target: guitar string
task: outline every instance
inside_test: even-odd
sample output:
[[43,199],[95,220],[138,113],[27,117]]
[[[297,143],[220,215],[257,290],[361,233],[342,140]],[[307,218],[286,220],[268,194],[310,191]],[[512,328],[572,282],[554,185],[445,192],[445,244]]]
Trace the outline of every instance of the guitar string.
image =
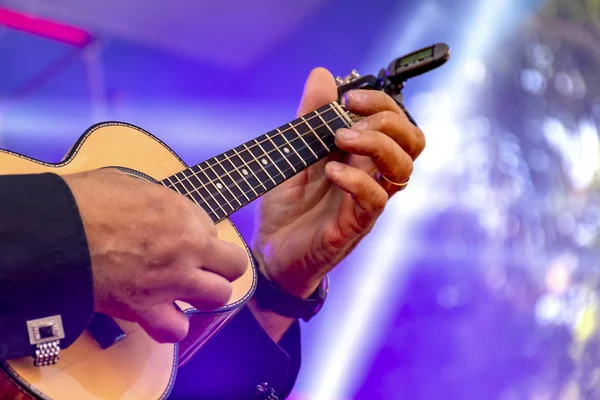
[[[196,177],[201,184],[205,186],[202,186],[206,189],[205,187],[206,185],[211,184],[221,190],[224,188],[229,188],[232,186],[230,185],[225,184],[223,188],[218,188],[215,183],[220,183],[215,180],[224,177],[225,175],[229,175],[230,179],[235,182],[246,182],[250,188],[251,187],[253,186],[247,182],[246,179],[242,180],[237,180],[233,178],[221,164],[221,168],[225,171],[225,174],[220,175],[214,172],[214,170],[213,169],[213,173],[215,173],[216,179],[210,179],[205,173],[205,176],[207,176],[208,182],[204,183],[198,178],[197,173],[201,172],[205,172],[208,168],[201,168],[200,169],[199,164],[195,166],[187,169],[187,170],[191,171],[192,175],[190,175],[190,177],[192,176]],[[244,161],[242,157],[238,156],[242,162],[243,165],[247,167],[253,172],[252,167],[249,166],[248,163],[255,162],[260,165],[259,159],[255,156],[251,154],[252,159],[254,160],[248,162]],[[267,156],[269,156],[269,154],[276,153],[281,153],[281,150],[279,148],[275,147],[274,149],[267,152],[266,153],[263,149],[263,153]],[[230,161],[234,168],[232,172],[234,171],[238,173],[242,178],[244,174],[239,171],[240,166],[239,168],[237,165],[236,167],[234,163]],[[327,125],[323,124],[313,128],[312,128],[310,133],[312,133],[316,134],[317,133],[312,130],[321,128]],[[330,123],[335,121],[337,120],[344,119],[341,117],[335,117],[325,123]],[[297,133],[299,137],[292,140],[292,142],[299,140],[301,136],[307,136],[308,132],[307,133],[301,134]],[[330,152],[330,150],[328,146],[326,146],[323,142],[323,150],[328,150],[326,151]],[[298,150],[302,151],[305,148],[309,148],[309,146],[304,146],[298,147]],[[274,182],[272,179],[271,175],[266,171],[265,172],[263,167],[263,170],[268,177]],[[330,130],[332,132],[331,134],[327,134],[323,136],[325,138],[329,136],[329,135],[334,136],[336,135]],[[194,172],[191,168],[198,167],[199,171],[198,172]],[[304,163],[304,161],[302,157],[298,154],[297,154],[299,159]],[[209,163],[210,159],[205,161],[206,164],[210,167],[211,167]],[[256,177],[257,180],[260,184],[262,181],[260,178]],[[282,154],[281,154],[283,159],[287,160],[289,162],[286,157]],[[186,178],[183,178],[189,180],[189,177],[185,176],[185,174],[181,174]],[[273,165],[277,164],[273,161],[271,157],[268,157],[271,159]],[[320,157],[315,154],[315,158],[320,158]],[[288,170],[290,169],[286,168],[285,172],[290,171]],[[216,157],[213,157],[214,160],[217,161]],[[251,193],[248,191],[244,192],[242,193]],[[262,143],[266,142],[266,140],[261,142]],[[179,172],[181,173],[185,171],[186,170]],[[193,184],[189,183],[193,186]],[[233,194],[231,191],[229,192]],[[177,175],[176,173],[174,176]],[[178,181],[182,182],[181,180]],[[189,190],[188,193],[190,193]]]
[[[194,191],[198,192],[198,188],[195,187],[189,179],[193,175],[202,185],[206,189],[206,185],[211,184],[221,190],[226,188],[235,200],[241,205],[239,200],[241,196],[235,195],[231,189],[233,186],[230,184],[225,184],[224,177],[229,176],[230,180],[240,189],[240,193],[250,200],[246,195],[251,191],[242,191],[238,184],[240,182],[244,182],[258,195],[252,184],[243,176],[248,174],[239,171],[242,166],[237,166],[231,161],[230,157],[223,153],[222,155],[229,161],[234,168],[231,172],[237,172],[243,179],[241,180],[233,178],[227,168],[225,168],[221,162],[225,160],[219,160],[215,157],[212,159],[216,162],[212,167],[209,163],[210,159],[205,161],[207,168],[200,167],[201,163],[197,165],[180,172],[184,179],[177,177],[178,173],[166,179],[175,177],[179,183],[183,186],[186,192],[181,194],[190,195]],[[285,133],[295,130],[298,137],[291,140],[292,143],[312,134],[321,142],[324,150],[330,151],[329,147],[325,145],[315,130],[325,126],[330,130],[331,135],[335,135],[331,127],[327,124],[337,120],[345,120],[334,107],[331,103],[327,110],[320,112],[322,113],[334,110],[337,116],[326,122],[322,117],[319,112],[314,116],[308,119],[302,118],[302,122],[296,125],[292,125],[284,131],[278,129],[278,133],[281,137]],[[296,172],[294,166],[286,156],[282,152],[283,149],[274,144],[273,150],[266,151],[260,146],[263,154],[271,160],[271,164],[285,177],[285,175],[277,165],[277,161],[280,161],[282,157],[292,168]],[[248,152],[253,160],[246,162],[238,153],[237,155],[243,166],[246,166],[253,174],[258,182],[266,189],[261,179],[256,174],[253,168],[249,166],[249,163],[254,162],[261,165],[258,158],[248,150]],[[307,146],[294,147],[286,138],[286,141],[294,151],[300,160],[306,165],[304,160],[297,151],[301,151],[305,148],[312,150],[308,144],[303,139],[302,141]],[[250,146],[245,145],[246,150],[258,146],[262,143],[272,142],[271,138],[276,136],[269,136],[265,134],[266,139],[261,141],[253,139],[257,144]],[[313,128],[306,122],[317,118],[326,123]],[[301,135],[295,128],[302,124],[308,126],[309,130]],[[213,166],[219,165],[226,174],[219,174],[214,171]],[[197,174],[201,172],[208,178],[208,182],[204,184]],[[212,179],[206,174],[207,169],[211,169],[216,178]],[[192,191],[188,190],[182,182],[186,179],[193,189]],[[274,153],[282,156],[275,162],[271,156]],[[219,192],[220,194],[229,205],[234,210],[226,196]],[[270,174],[261,166],[266,175],[275,183]],[[179,191],[175,184],[171,182],[172,186],[166,185]],[[216,182],[217,178],[223,184],[221,188],[218,187],[219,182]],[[190,172],[191,176],[186,176],[184,173],[186,170]],[[207,203],[201,193],[198,193],[205,203]],[[215,203],[220,204],[220,202],[212,196]],[[315,158],[320,158],[312,151],[310,151],[314,154]],[[289,168],[284,168],[286,173],[289,171]],[[191,168],[198,168],[197,172]],[[325,139],[329,134],[323,136]]]
[[[232,163],[234,167],[234,171],[238,173],[242,179],[235,179],[224,169],[229,177],[233,184],[227,184],[221,179],[223,184],[221,188],[215,185],[216,180],[212,180],[204,173],[204,175],[209,179],[209,183],[217,187],[217,191],[220,195],[227,203],[232,210],[236,210],[236,207],[232,206],[228,199],[221,191],[226,188],[233,199],[234,199],[241,205],[240,199],[244,196],[249,200],[247,194],[250,194],[252,190],[257,196],[258,194],[251,183],[247,181],[239,171],[239,167],[237,167]],[[190,195],[195,202],[198,203],[197,199],[192,196],[192,193],[195,192],[199,195],[202,200],[199,202],[205,204],[216,214],[217,214],[216,210],[213,208],[205,198],[198,190],[194,185],[189,179],[191,176],[186,176],[185,174],[181,174],[186,178],[183,179],[188,180],[188,184],[192,187],[192,190],[187,189],[182,180],[180,180],[180,183],[183,187],[185,191],[184,195]],[[196,175],[196,178],[208,194],[209,193],[215,202],[223,212],[224,214],[228,214],[223,207],[223,202],[218,200],[215,196],[212,196],[212,192],[205,187],[209,184],[208,183],[203,183]],[[246,191],[240,190],[241,195],[236,195],[231,188],[235,185],[240,189],[238,183],[241,182],[245,182],[251,190]],[[286,173],[290,172],[290,168],[285,168],[281,175],[287,179]],[[273,149],[265,154],[275,153],[279,152],[277,148]],[[272,180],[272,176],[267,171],[263,169],[266,175]],[[242,163],[246,166],[251,170],[253,169],[242,159]],[[340,119],[339,117],[336,117],[327,122],[331,122]],[[323,147],[323,150],[330,152],[330,147]],[[257,177],[257,182],[262,184],[262,180]],[[303,146],[299,148],[300,152],[301,150],[308,146]],[[221,175],[215,174],[215,176],[223,177],[226,175]],[[321,125],[315,128],[317,129],[322,127],[325,125]],[[253,162],[258,162],[255,156]],[[174,187],[178,192],[180,192],[178,188]],[[265,191],[268,190],[263,184]],[[300,160],[304,162],[303,158],[299,158]],[[325,139],[330,134],[324,136]],[[204,172],[204,170],[200,169],[202,170],[197,172]],[[315,155],[315,158],[321,158]],[[273,165],[276,165],[276,162],[273,162]],[[291,169],[296,172],[294,168]],[[275,181],[273,180],[274,184],[276,185]],[[302,135],[306,137],[306,134]],[[292,166],[291,162],[289,166]],[[300,167],[302,165],[297,165]],[[209,166],[211,165],[207,163]]]
[[[220,188],[215,184],[215,180],[211,179],[206,172],[207,168],[203,169],[198,165],[180,172],[184,178],[183,179],[179,178],[177,173],[171,177],[167,178],[171,186],[164,184],[163,185],[174,189],[181,194],[188,196],[198,205],[204,204],[218,217],[217,209],[220,209],[225,216],[229,213],[225,209],[225,204],[218,199],[217,195],[207,189],[206,185],[211,184],[218,187],[215,191],[225,201],[231,210],[235,210],[239,207],[232,206],[226,195],[222,190],[226,187],[231,197],[237,201],[240,207],[243,205],[240,201],[241,196],[235,194],[232,189],[232,185],[226,184],[223,179],[224,175],[220,175],[215,173],[209,162],[211,160],[207,160],[206,164],[213,172],[216,178],[220,180],[224,185]],[[298,137],[291,140],[293,142],[300,139],[317,159],[319,158],[310,147],[302,137],[312,134],[319,138],[317,133],[315,130],[320,128],[325,125],[320,125],[314,128],[309,125],[306,119],[302,119],[308,128],[308,131],[301,135],[295,128],[301,124],[299,123],[295,125],[287,124],[291,127],[283,131],[276,129],[281,137],[289,144],[302,162],[307,165],[303,158],[299,155],[297,151],[285,137],[283,133],[294,130]],[[242,180],[234,179],[228,171],[222,165],[216,157],[213,158],[221,167],[233,182],[239,188],[238,182],[245,182],[251,190],[258,196],[258,193],[250,182],[239,173],[239,169],[229,158],[226,154],[223,154],[234,167],[234,170],[244,179]],[[236,154],[241,161],[243,165],[247,166],[257,180],[265,190],[265,193],[268,190],[262,179],[258,178],[256,171],[251,166],[250,168],[249,163],[254,162],[260,164],[257,158],[249,151],[250,155],[253,160],[245,163],[245,161],[235,149],[233,149]],[[317,110],[315,115],[309,118],[309,120],[318,118],[325,122],[320,113],[327,112],[333,110],[337,116],[329,121],[330,122],[340,119],[344,119],[338,110],[335,109],[336,103],[329,103],[327,110],[321,111]],[[206,196],[206,199],[198,189],[204,188],[207,193],[217,206],[216,209],[212,207]],[[269,154],[279,152],[289,164],[289,160],[280,152],[282,151],[275,145],[273,150],[266,152],[262,151],[268,156]],[[193,175],[201,185],[199,188],[195,186],[189,178]],[[201,172],[207,179],[209,183],[203,183],[197,174]],[[271,175],[261,165],[261,168],[270,179],[276,184]],[[271,139],[267,134],[264,135],[267,139],[260,142],[256,139],[253,140],[257,143],[264,143]],[[244,191],[240,189],[240,193],[250,201],[247,195],[251,191]],[[185,193],[182,193],[176,185],[178,182],[184,189]],[[193,196],[193,192],[196,192],[200,197],[200,202]],[[185,183],[186,180],[192,188],[191,192],[186,186]],[[190,171],[191,175],[186,177],[185,171]],[[194,172],[193,167],[198,167],[199,172]],[[273,162],[272,157],[269,157],[272,162],[275,167],[277,162]],[[329,152],[331,151],[327,146],[323,148]],[[176,183],[171,182],[171,178],[175,178]],[[333,135],[333,130],[328,126],[329,130]],[[303,146],[298,150],[301,151],[305,148]],[[281,174],[286,178],[285,174]],[[289,171],[286,167],[286,172]],[[342,107],[342,113],[344,110]],[[255,147],[255,145],[250,147]]]
[[[185,190],[186,193],[181,193],[175,185],[171,186],[166,185],[166,186],[174,189],[181,194],[191,197],[194,202],[200,206],[203,204],[206,205],[215,217],[220,218],[217,212],[199,192],[197,188],[189,181],[189,177],[185,177],[185,173],[183,175],[190,185],[192,186],[193,190],[189,191],[183,184],[181,180],[179,181]],[[258,193],[254,189],[250,183],[246,180],[240,172],[238,167],[237,167],[232,163],[235,168],[234,170],[239,174],[242,180],[237,180],[230,176],[233,183],[237,185],[238,182],[244,182],[248,185],[251,190],[247,191],[240,190],[240,193],[244,196],[249,200],[248,196],[245,196],[253,191],[258,197]],[[292,140],[292,142],[300,139],[300,136],[306,136],[311,133],[316,134],[315,130],[327,125],[327,124],[337,120],[343,120],[345,119],[336,112],[337,116],[330,120],[326,121],[326,123],[310,129],[310,131],[303,134],[297,133],[299,137]],[[221,190],[227,188],[232,196],[240,204],[240,208],[243,204],[239,200],[242,196],[236,196],[231,189],[232,185],[230,184],[220,189]],[[211,194],[211,196],[215,202],[219,207],[225,216],[229,214],[228,213],[222,206],[221,202],[217,201]],[[229,205],[232,210],[229,213],[234,211],[238,208],[232,206],[227,200],[225,196],[219,192],[220,194]],[[204,184],[196,175],[196,179],[204,186],[202,186],[210,195],[211,193],[206,187],[207,184]],[[285,179],[289,179],[284,174],[290,171],[290,168],[285,168],[282,175]],[[202,200],[198,201],[193,195],[192,197],[192,192],[196,192]],[[253,169],[240,157],[239,158],[243,161],[241,162],[251,170]],[[325,138],[330,135],[334,136],[333,130],[329,129],[332,133],[322,136]],[[273,153],[278,151],[280,149],[276,148],[267,153]],[[306,147],[307,148],[309,146],[302,146],[297,149],[301,151]],[[209,183],[213,184],[213,186],[216,186],[214,180],[211,180]],[[324,147],[324,150],[331,151],[329,147]],[[254,161],[258,163],[258,160],[253,155]],[[261,183],[261,181],[257,176],[257,181]],[[266,175],[270,177],[270,175],[265,171]],[[304,162],[304,160],[300,157],[298,158]],[[289,127],[288,131],[292,129]],[[267,190],[265,186],[265,188],[265,193]],[[322,158],[317,156],[316,158]],[[292,167],[292,170],[296,171]],[[321,119],[325,122],[323,118]],[[292,164],[289,165],[292,166]]]
[[[326,106],[329,107],[325,110],[320,112],[317,110],[313,112],[316,114],[307,119],[303,117],[296,118],[300,121],[296,124],[288,123],[289,127],[281,131],[279,129],[275,129],[279,132],[270,137],[266,134],[261,136],[265,136],[265,139],[258,141],[260,137],[253,139],[256,143],[246,147],[245,143],[239,146],[243,146],[246,148],[241,152],[247,152],[254,160],[247,162],[238,154],[238,156],[245,165],[248,166],[247,163],[255,161],[260,164],[258,159],[250,150],[261,146],[259,145],[268,142],[271,137],[280,136],[284,137],[283,135],[292,131],[294,131],[298,137],[292,139],[292,142],[307,136],[310,133],[314,134],[321,143],[323,143],[324,147],[327,148],[321,140],[315,130],[327,125],[326,124],[335,120],[340,119],[344,119],[335,108],[334,104],[338,103],[331,103]],[[325,122],[320,114],[331,111],[334,111],[338,117],[332,119],[326,123],[318,126],[314,128],[309,125],[307,121],[311,121],[315,119],[321,119],[321,121]],[[296,128],[302,126],[308,126],[308,131],[303,134],[299,133]],[[274,149],[265,153],[264,150],[260,150],[267,156],[272,153],[276,151],[282,152],[276,145]],[[194,173],[193,168],[197,166],[199,170],[207,171],[207,168],[200,168],[201,163],[187,169]],[[318,158],[307,143],[305,143],[313,155]],[[223,175],[215,174],[217,179]],[[210,167],[208,162],[209,160],[203,161]],[[296,152],[297,156],[302,159],[302,157]],[[214,183],[214,180],[210,180],[209,184],[210,183]],[[219,163],[215,156],[213,159]],[[335,135],[331,130],[330,128],[330,132]],[[291,146],[293,151],[295,148]],[[227,158],[230,158],[223,153]],[[234,166],[236,165],[232,163]]]
[[[324,144],[317,134],[315,130],[320,128],[325,125],[320,125],[314,128],[309,125],[308,121],[318,118],[325,122],[321,115],[326,112],[334,111],[337,117],[328,122],[331,122],[338,119],[344,120],[344,118],[336,107],[339,107],[345,115],[345,109],[334,101],[326,106],[328,109],[322,111],[316,110],[313,112],[316,114],[307,119],[303,117],[298,118],[299,122],[295,125],[288,123],[289,127],[283,130],[277,129],[277,134],[270,137],[268,134],[262,135],[267,138],[259,142],[258,138],[252,139],[257,143],[248,147],[244,145],[253,160],[246,162],[240,154],[234,148],[233,150],[242,162],[252,173],[258,182],[267,190],[262,180],[257,176],[255,171],[248,164],[252,162],[260,163],[257,157],[249,150],[258,146],[262,143],[265,143],[271,139],[271,137],[280,136],[285,140],[300,159],[306,166],[306,163],[303,158],[298,153],[295,147],[285,138],[284,134],[293,131],[299,136],[291,140],[291,143],[299,139],[306,144],[306,148],[317,158],[319,158],[310,147],[303,138],[306,134],[311,133],[315,135],[320,142]],[[205,162],[208,168],[203,168],[198,164],[165,179],[170,182],[172,186],[165,185],[173,188],[179,192],[176,183],[180,183],[184,188],[188,194],[192,194],[185,186],[182,179],[176,175],[180,174],[184,177],[183,179],[188,181],[194,189],[192,190],[198,192],[197,188],[189,180],[190,176],[186,176],[184,172],[186,171],[190,171],[192,176],[196,178],[202,185],[212,184],[215,186],[215,180],[210,178],[206,172],[210,168],[215,175],[216,179],[220,180],[238,202],[239,203],[237,196],[233,195],[230,185],[225,185],[222,178],[226,175],[220,175],[214,172],[207,159]],[[212,192],[207,191],[211,197],[223,212],[225,212],[220,201],[219,201],[213,196]],[[305,124],[308,128],[308,131],[301,135],[296,128]],[[277,146],[274,146],[274,150],[264,153],[270,158],[269,154],[276,152],[281,153],[281,149]],[[213,157],[216,162],[226,173],[233,181],[233,179],[217,158]],[[201,179],[197,175],[201,172],[208,178],[208,183],[203,183]],[[223,154],[234,167],[235,170],[239,173],[238,167],[230,160],[230,157],[223,153]],[[261,165],[261,168],[272,181],[272,178]],[[222,193],[221,195],[227,203],[230,203]],[[192,169],[196,167],[200,170],[196,172]],[[171,182],[172,177],[178,182]],[[203,200],[206,201],[202,195],[198,193]],[[286,161],[287,158],[281,154]],[[328,127],[330,131],[334,134],[332,130]],[[239,180],[234,180],[237,184]],[[328,150],[327,146],[323,147]],[[253,189],[252,185],[248,185]],[[255,194],[258,195],[258,194],[255,190]],[[241,191],[243,193],[249,193]]]
[[[166,186],[168,187],[176,189],[179,193],[190,197],[194,202],[200,206],[202,206],[202,204],[206,205],[215,216],[220,218],[217,212],[206,200],[202,194],[198,192],[199,188],[195,188],[187,176],[186,178],[194,190],[190,191],[181,183],[186,193],[181,193],[176,187]],[[245,196],[253,191],[258,196],[257,192],[253,190],[252,185],[244,178],[242,174],[240,174],[237,167],[236,167],[235,171],[239,174],[242,180],[237,180],[230,176],[232,182],[236,183],[245,181],[251,190],[247,191],[240,191],[241,194],[247,198],[249,197]],[[227,200],[223,194],[221,195],[227,202],[232,210],[231,212],[226,211],[222,206],[222,202],[217,201],[211,194],[211,196],[215,202],[219,207],[223,213],[225,215],[236,210],[237,208],[232,206]],[[225,185],[234,199],[239,200],[242,196],[236,196],[231,190],[232,185]],[[195,192],[199,195],[202,200],[198,201],[191,193]],[[207,184],[204,184],[199,180],[200,183],[204,185],[201,187],[204,188],[210,195],[211,193],[206,187]],[[341,119],[341,117],[336,117],[326,122],[332,122]],[[290,172],[290,168],[285,168],[284,173]],[[315,128],[317,129],[322,127],[326,125],[321,125]],[[329,147],[323,149],[330,152]],[[301,150],[307,146],[303,146],[298,149]],[[283,174],[284,180],[288,178]],[[214,180],[209,183],[212,183],[214,187]],[[332,134],[328,134],[323,137],[325,137]],[[265,186],[265,192],[268,190]],[[273,150],[270,152],[274,152],[277,150]],[[261,181],[257,177],[257,181]],[[240,207],[243,205],[238,201],[240,203]],[[244,163],[246,166],[248,164]],[[304,135],[308,134],[308,132],[305,134]],[[225,189],[221,188],[220,190]],[[252,168],[248,166],[248,168]]]

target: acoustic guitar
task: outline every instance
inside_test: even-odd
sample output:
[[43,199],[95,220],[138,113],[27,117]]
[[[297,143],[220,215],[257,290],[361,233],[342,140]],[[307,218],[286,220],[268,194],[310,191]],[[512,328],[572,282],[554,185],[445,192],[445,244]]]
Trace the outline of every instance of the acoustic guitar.
[[[341,128],[347,128],[362,117],[349,112],[336,101],[190,168],[166,144],[142,129],[122,122],[107,122],[94,125],[84,133],[60,163],[52,164],[0,149],[0,174],[32,174],[48,172],[59,174],[69,174],[106,167],[118,168],[125,173],[169,188],[192,200],[210,216],[217,226],[219,238],[237,245],[248,252],[248,271],[234,283],[233,293],[227,305],[212,312],[200,312],[185,302],[176,302],[191,322],[188,337],[176,344],[161,344],[154,341],[137,324],[98,315],[90,327],[68,348],[61,351],[59,361],[33,363],[32,356],[0,362],[0,399],[115,400],[143,400],[167,398],[174,384],[177,368],[191,359],[198,350],[220,330],[253,295],[257,280],[255,268],[247,246],[229,217],[234,212],[329,154],[335,149],[335,132]],[[355,71],[344,79],[337,78],[339,95],[356,88],[383,90],[398,99],[403,84],[396,80],[400,58],[377,76],[360,77]],[[437,45],[437,52],[449,53],[446,45]],[[423,53],[420,62],[430,61]]]

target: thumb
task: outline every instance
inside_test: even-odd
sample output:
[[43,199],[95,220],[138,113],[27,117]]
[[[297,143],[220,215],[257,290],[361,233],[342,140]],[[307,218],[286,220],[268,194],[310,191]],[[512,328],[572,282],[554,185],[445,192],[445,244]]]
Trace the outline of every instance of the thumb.
[[337,87],[333,76],[326,68],[317,68],[312,70],[305,84],[304,91],[300,105],[297,112],[298,117],[315,110],[332,102],[338,100]]

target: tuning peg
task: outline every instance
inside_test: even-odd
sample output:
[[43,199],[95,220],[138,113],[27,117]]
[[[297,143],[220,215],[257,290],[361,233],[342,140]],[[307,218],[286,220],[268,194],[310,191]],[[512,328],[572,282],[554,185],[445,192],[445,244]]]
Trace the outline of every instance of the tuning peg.
[[352,70],[352,72],[343,79],[344,84],[345,83],[349,83],[359,78],[360,76],[360,75],[356,70]]
[[360,78],[360,74],[355,70],[352,70],[351,73],[344,78],[343,79],[339,76],[338,75],[335,79],[337,86],[341,86],[345,84],[347,84],[359,78]]

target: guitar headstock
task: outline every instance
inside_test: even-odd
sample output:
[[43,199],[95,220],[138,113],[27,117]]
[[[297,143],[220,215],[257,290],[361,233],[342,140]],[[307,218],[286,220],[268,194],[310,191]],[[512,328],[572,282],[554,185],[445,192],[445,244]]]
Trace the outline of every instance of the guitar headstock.
[[336,84],[338,88],[338,95],[340,99],[347,92],[351,90],[357,89],[361,89],[380,90],[378,82],[378,78],[374,77],[373,75],[361,76],[357,70],[353,70],[350,74],[343,78],[339,76],[335,78]]

